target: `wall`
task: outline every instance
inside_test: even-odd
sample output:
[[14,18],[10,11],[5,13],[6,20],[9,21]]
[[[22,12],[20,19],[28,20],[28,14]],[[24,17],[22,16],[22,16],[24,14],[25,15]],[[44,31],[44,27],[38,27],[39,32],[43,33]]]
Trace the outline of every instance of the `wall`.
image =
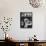
[[[35,33],[36,34],[38,39],[40,40],[44,40],[45,39],[46,40],[45,36],[46,32],[45,34],[46,27],[45,29],[46,25],[45,27],[45,20],[46,22],[45,18],[46,14],[46,9],[44,5],[44,7],[36,8],[31,7],[28,0],[0,0],[0,18],[4,17],[4,16],[8,17],[12,17],[13,19],[12,25],[10,31],[7,32],[9,33],[18,40],[26,40],[30,38],[28,37],[32,37]],[[33,25],[32,29],[21,29],[20,26],[20,12],[24,12],[22,11],[27,12],[33,12]],[[0,33],[0,35],[3,35],[1,33],[3,33],[1,30]],[[0,36],[0,40],[1,39],[4,37]]]

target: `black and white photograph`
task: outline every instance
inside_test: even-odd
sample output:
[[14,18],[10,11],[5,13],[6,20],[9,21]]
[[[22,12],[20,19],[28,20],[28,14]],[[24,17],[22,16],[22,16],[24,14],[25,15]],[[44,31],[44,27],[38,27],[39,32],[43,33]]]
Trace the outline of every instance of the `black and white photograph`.
[[32,28],[32,14],[33,16],[32,12],[20,12],[20,28]]

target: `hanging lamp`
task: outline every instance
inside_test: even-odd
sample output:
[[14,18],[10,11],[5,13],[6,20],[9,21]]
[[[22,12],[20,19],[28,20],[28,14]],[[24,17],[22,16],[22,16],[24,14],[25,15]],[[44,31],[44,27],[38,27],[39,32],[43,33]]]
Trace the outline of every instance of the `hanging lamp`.
[[37,7],[43,6],[41,5],[46,2],[43,2],[46,0],[29,0],[30,5],[34,8],[39,8]]

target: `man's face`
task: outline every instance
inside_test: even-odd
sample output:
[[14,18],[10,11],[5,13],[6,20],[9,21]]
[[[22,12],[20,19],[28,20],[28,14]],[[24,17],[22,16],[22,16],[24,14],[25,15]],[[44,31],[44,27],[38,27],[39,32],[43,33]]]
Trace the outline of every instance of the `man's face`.
[[25,24],[25,27],[29,27],[27,26],[31,25],[31,23],[29,19],[25,18],[24,20]]

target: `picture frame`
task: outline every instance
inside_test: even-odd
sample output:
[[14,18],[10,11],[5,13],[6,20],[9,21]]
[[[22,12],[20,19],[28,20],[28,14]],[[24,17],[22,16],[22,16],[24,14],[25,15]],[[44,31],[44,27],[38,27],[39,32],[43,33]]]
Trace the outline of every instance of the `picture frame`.
[[33,13],[31,12],[20,12],[20,28],[32,28],[32,19]]

